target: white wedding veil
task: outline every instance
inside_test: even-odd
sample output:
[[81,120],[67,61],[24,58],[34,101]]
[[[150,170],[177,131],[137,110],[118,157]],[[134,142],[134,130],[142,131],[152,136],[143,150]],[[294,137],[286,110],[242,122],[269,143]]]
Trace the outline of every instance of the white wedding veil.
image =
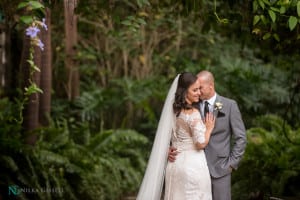
[[170,143],[171,136],[173,128],[175,124],[175,115],[173,109],[173,105],[175,97],[175,93],[177,88],[179,75],[177,75],[172,84],[170,88],[162,110],[154,141],[151,153],[148,162],[147,167],[141,186],[138,193],[137,200],[160,200],[163,186],[165,170],[167,162],[168,150]]

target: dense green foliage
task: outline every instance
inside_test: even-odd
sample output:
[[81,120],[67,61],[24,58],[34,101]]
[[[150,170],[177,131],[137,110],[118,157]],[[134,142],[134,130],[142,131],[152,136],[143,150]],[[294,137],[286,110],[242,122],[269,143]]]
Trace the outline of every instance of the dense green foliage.
[[299,186],[300,154],[300,145],[295,145],[288,140],[287,137],[294,141],[299,141],[299,130],[294,130],[288,125],[284,123],[283,119],[277,116],[271,115],[256,118],[255,126],[247,131],[248,141],[247,152],[242,162],[238,173],[234,173],[234,181],[233,190],[236,194],[237,199],[246,199],[250,196],[258,198],[268,199],[270,197],[279,197],[283,198],[292,194],[299,197]]
[[300,2],[296,0],[279,0],[275,1],[267,0],[254,0],[252,3],[253,12],[254,16],[253,21],[253,33],[257,34],[265,40],[272,38],[278,42],[282,42],[283,45],[288,45],[294,43],[298,44],[299,37],[299,33],[295,30],[299,29],[300,6]]
[[[272,1],[266,0],[244,1],[235,0],[223,1],[189,0],[185,1],[169,0],[164,1],[150,0],[99,1],[95,0],[79,1],[77,9],[79,39],[74,59],[78,65],[80,72],[81,95],[74,101],[67,101],[65,88],[64,47],[64,31],[62,1],[46,1],[52,12],[53,78],[51,121],[49,126],[40,128],[29,133],[38,135],[39,141],[34,147],[24,145],[24,132],[21,122],[22,98],[18,96],[9,96],[0,100],[0,148],[2,153],[0,157],[1,197],[7,198],[9,185],[31,188],[62,188],[64,193],[39,193],[35,194],[21,193],[19,197],[23,199],[121,199],[127,195],[134,195],[138,188],[144,171],[165,96],[172,79],[180,72],[187,71],[196,73],[203,69],[211,70],[215,76],[217,93],[235,99],[239,104],[246,126],[249,141],[244,158],[238,170],[233,173],[233,199],[267,199],[272,196],[299,198],[300,166],[299,149],[300,105],[300,63],[298,37],[298,25],[290,16],[298,17],[299,1]],[[13,18],[15,10],[5,9],[5,14],[10,23],[20,23]],[[21,32],[20,26],[11,26],[16,33]],[[15,94],[20,88],[15,89],[7,94]],[[0,5],[1,9],[5,8],[4,0]],[[13,66],[14,70],[18,72],[18,66]],[[11,51],[16,54],[17,47]],[[13,1],[6,1],[8,6]]]
[[[107,130],[92,134],[89,132],[88,125],[71,118],[68,121],[62,118],[51,123],[50,127],[39,129],[34,132],[40,136],[38,142],[34,148],[23,144],[21,138],[15,135],[19,135],[18,126],[14,125],[14,130],[7,124],[0,126],[7,129],[1,129],[0,147],[2,154],[0,157],[1,163],[1,181],[0,185],[2,197],[6,199],[13,198],[13,195],[8,195],[8,187],[15,185],[20,189],[25,188],[31,188],[41,190],[51,189],[53,192],[25,192],[18,195],[21,199],[116,199],[123,195],[136,191],[142,177],[142,173],[146,165],[144,152],[142,151],[148,143],[148,139],[135,131],[122,129],[114,130]],[[12,104],[3,99],[0,104],[10,107]],[[8,118],[6,122],[12,121]]]

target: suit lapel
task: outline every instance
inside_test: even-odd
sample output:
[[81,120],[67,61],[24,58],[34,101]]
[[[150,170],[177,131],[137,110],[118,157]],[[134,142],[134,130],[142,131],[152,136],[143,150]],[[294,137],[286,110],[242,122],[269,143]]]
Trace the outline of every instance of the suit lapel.
[[218,117],[222,117],[225,116],[225,112],[224,114],[221,110],[216,109],[216,107],[215,107],[217,102],[222,103],[224,106],[224,104],[221,99],[219,95],[217,94],[215,101],[213,105],[213,112],[214,116],[218,118]]

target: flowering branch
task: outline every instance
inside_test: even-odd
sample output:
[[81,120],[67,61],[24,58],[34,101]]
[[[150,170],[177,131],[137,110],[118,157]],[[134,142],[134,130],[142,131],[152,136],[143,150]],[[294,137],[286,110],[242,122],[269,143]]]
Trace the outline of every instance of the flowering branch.
[[42,91],[38,86],[33,80],[34,74],[36,72],[40,72],[39,68],[36,64],[34,60],[34,56],[35,52],[34,51],[35,47],[39,47],[43,52],[44,48],[44,44],[39,37],[39,33],[41,32],[41,29],[49,30],[45,22],[45,19],[39,20],[35,15],[35,11],[38,11],[38,13],[44,13],[44,6],[37,0],[25,0],[18,5],[18,9],[24,9],[27,14],[29,10],[30,11],[29,15],[24,15],[20,17],[20,21],[24,23],[27,27],[25,31],[25,35],[29,37],[30,41],[29,57],[28,57],[27,61],[29,64],[29,86],[24,88],[24,98],[20,104],[20,118],[19,123],[23,123],[22,111],[24,108],[25,103],[29,100],[29,97],[33,94],[38,93],[42,93]]
[[45,25],[45,20],[43,17],[42,21],[35,20],[35,19],[31,22],[30,26],[26,29],[26,33],[25,33],[30,39],[30,45],[31,43],[29,58],[27,61],[29,63],[30,67],[30,76],[29,81],[30,85],[27,89],[25,86],[25,95],[28,96],[29,96],[34,93],[38,92],[42,93],[42,90],[38,88],[38,86],[32,81],[34,72],[40,72],[40,70],[34,61],[34,48],[35,46],[39,47],[43,52],[44,48],[44,45],[38,36],[38,34],[41,30],[41,28],[45,28],[43,29],[48,30],[46,23]]

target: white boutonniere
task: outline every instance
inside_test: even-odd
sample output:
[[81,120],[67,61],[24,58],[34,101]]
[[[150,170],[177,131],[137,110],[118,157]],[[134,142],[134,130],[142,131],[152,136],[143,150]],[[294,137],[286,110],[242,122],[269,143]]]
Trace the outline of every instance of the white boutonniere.
[[216,102],[214,106],[214,110],[220,111],[222,109],[223,105],[221,102]]

